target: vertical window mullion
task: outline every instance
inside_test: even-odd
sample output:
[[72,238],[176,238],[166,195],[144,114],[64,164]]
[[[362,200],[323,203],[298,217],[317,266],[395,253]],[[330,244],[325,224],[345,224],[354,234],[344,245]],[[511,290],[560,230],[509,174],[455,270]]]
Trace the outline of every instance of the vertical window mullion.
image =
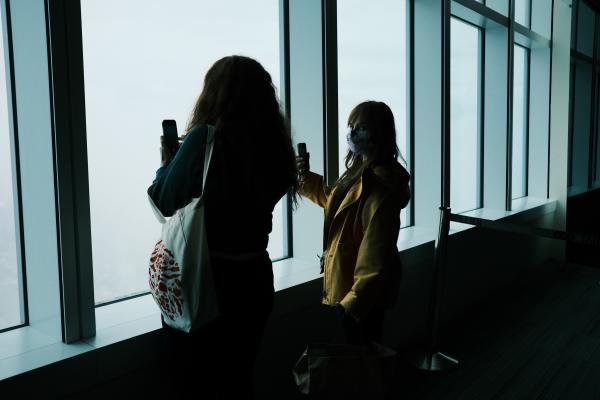
[[50,64],[50,73],[53,119],[53,129],[55,149],[55,163],[59,241],[59,250],[61,273],[61,285],[63,305],[63,325],[65,341],[72,342],[95,335],[94,285],[93,280],[89,207],[90,205],[87,169],[86,132],[84,99],[83,58],[80,1],[55,0],[47,3]]
[[572,183],[573,177],[573,148],[574,126],[574,106],[575,98],[574,94],[576,64],[572,63],[570,68],[569,101],[569,125],[568,148],[568,186],[570,187],[574,184]]
[[512,207],[512,169],[513,161],[512,157],[513,149],[513,99],[514,93],[513,89],[514,81],[514,35],[515,13],[515,0],[509,0],[509,15],[507,59],[508,66],[507,93],[507,129],[506,133],[507,137],[506,142],[506,187],[505,210],[511,211]]
[[53,146],[51,82],[49,71],[49,45],[47,30],[46,2],[40,1],[32,2],[10,1],[5,9],[10,12],[11,43],[14,49],[11,58],[14,73],[11,84],[14,91],[13,127],[18,145],[19,169],[22,217],[21,221],[23,254],[27,270],[26,276],[27,303],[30,327],[56,340],[62,340],[62,326],[61,289],[57,224],[56,193]]
[[524,133],[525,137],[524,150],[524,168],[523,172],[524,188],[524,195],[529,196],[529,158],[530,130],[530,120],[529,116],[530,110],[530,96],[531,58],[531,50],[527,48],[526,53],[525,93],[524,109],[523,113],[524,117]]
[[407,0],[407,41],[407,70],[408,74],[407,85],[408,111],[407,115],[408,121],[407,131],[408,135],[407,152],[407,161],[409,165],[411,176],[411,198],[408,211],[409,219],[408,224],[412,226],[415,225],[415,208],[414,204],[416,187],[415,172],[415,132],[414,125],[415,108],[414,95],[415,91],[414,84],[415,80],[414,70],[415,66],[414,61],[414,0]]
[[[310,156],[311,171],[322,174],[325,168],[323,130],[323,71],[322,0],[289,1],[290,88],[289,118],[294,132],[294,142],[305,142]],[[323,224],[323,213],[321,208],[306,201],[302,201],[302,206],[295,210],[293,229],[295,241],[294,246],[294,257],[309,260],[315,260],[317,254],[321,253],[323,249],[322,236],[314,234],[314,227]],[[316,29],[305,29],[311,25]]]
[[[289,4],[290,0],[279,0],[279,27],[280,49],[280,101],[283,102],[283,108],[285,117],[289,122],[290,116],[290,69],[289,12]],[[285,205],[284,218],[284,258],[293,257],[294,252],[293,229],[293,207],[291,193],[290,191],[285,197],[283,204]]]
[[339,162],[338,147],[338,133],[339,129],[338,122],[338,56],[337,11],[337,0],[322,0],[322,32],[323,42],[322,46],[323,56],[323,100],[324,144],[325,174],[324,179],[328,185],[333,185],[341,174],[338,166]]
[[483,30],[479,30],[480,43],[479,52],[479,74],[478,85],[479,93],[478,97],[479,101],[478,114],[479,121],[478,126],[479,131],[478,134],[478,160],[477,165],[479,177],[478,178],[478,192],[477,207],[484,207],[483,199],[484,197],[484,190],[483,192],[484,184],[483,180],[484,174],[484,127],[485,111],[484,113],[485,105],[484,106],[485,98],[485,35]]

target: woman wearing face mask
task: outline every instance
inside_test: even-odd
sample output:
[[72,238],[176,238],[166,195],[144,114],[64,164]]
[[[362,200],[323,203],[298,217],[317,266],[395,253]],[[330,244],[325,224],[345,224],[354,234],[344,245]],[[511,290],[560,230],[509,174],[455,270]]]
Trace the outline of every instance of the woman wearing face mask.
[[384,309],[395,302],[400,279],[401,267],[396,246],[400,227],[400,210],[406,206],[410,198],[409,173],[397,160],[400,156],[396,141],[394,118],[390,108],[383,102],[368,101],[357,105],[349,115],[347,139],[349,149],[345,159],[346,170],[334,186],[326,186],[322,176],[310,171],[308,158],[297,157],[297,165],[300,175],[300,193],[324,209],[324,251],[321,261],[321,267],[324,274],[324,286],[322,303],[335,308],[341,318],[347,342],[354,344],[364,344],[372,341],[381,342]]

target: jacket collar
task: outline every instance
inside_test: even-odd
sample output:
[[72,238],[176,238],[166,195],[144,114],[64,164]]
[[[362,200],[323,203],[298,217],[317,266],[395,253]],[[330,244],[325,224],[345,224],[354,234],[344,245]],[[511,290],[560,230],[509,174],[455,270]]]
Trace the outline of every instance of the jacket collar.
[[335,214],[332,218],[333,219],[343,211],[343,210],[359,200],[363,191],[363,175],[361,175],[355,183],[351,186],[346,195]]
[[[326,213],[324,222],[323,243],[323,249],[325,250],[328,241],[331,228],[336,217],[345,209],[359,200],[363,191],[363,178],[362,176],[350,187],[334,216],[329,213]],[[335,195],[335,191],[330,198],[327,206],[328,210]]]

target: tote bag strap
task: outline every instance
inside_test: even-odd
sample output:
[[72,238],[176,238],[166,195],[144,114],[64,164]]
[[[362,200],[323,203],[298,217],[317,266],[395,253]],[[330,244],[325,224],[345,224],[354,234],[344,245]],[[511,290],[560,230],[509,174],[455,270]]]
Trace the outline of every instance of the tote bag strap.
[[[208,129],[207,128],[206,143],[204,161],[203,172],[202,189],[202,193],[200,197],[192,199],[190,204],[194,203],[193,208],[204,196],[204,191],[206,183],[206,179],[212,156],[214,144],[214,125],[207,125]],[[159,223],[165,224],[167,220],[162,213],[154,203],[149,194],[148,197],[149,201],[152,210]]]
[[205,151],[203,172],[202,189],[202,193],[200,197],[204,197],[204,195],[206,184],[206,180],[214,147],[214,126],[210,125],[207,125],[208,129],[206,137],[206,146]]
[[203,173],[202,188],[202,192],[200,196],[191,200],[184,208],[196,209],[198,205],[204,198],[206,186],[206,181],[212,157],[214,146],[214,126],[210,125],[207,125],[208,128],[206,138],[206,143],[204,159]]

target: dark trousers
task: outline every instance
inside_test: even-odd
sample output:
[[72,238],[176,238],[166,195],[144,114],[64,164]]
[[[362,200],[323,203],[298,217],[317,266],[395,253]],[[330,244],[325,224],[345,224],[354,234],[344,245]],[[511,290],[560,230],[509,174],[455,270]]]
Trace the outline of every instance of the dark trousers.
[[381,343],[383,334],[384,310],[383,308],[375,308],[368,313],[362,320],[357,322],[352,318],[346,315],[341,317],[341,323],[345,342],[354,345],[363,345],[373,341]]
[[253,399],[253,370],[264,329],[272,309],[274,296],[272,266],[270,258],[266,255],[250,261],[231,261],[216,259],[212,260],[220,316],[213,322],[191,333],[187,333],[173,329],[163,323],[165,349],[164,354],[164,369],[171,372],[171,393],[175,394],[174,398],[215,399]]

